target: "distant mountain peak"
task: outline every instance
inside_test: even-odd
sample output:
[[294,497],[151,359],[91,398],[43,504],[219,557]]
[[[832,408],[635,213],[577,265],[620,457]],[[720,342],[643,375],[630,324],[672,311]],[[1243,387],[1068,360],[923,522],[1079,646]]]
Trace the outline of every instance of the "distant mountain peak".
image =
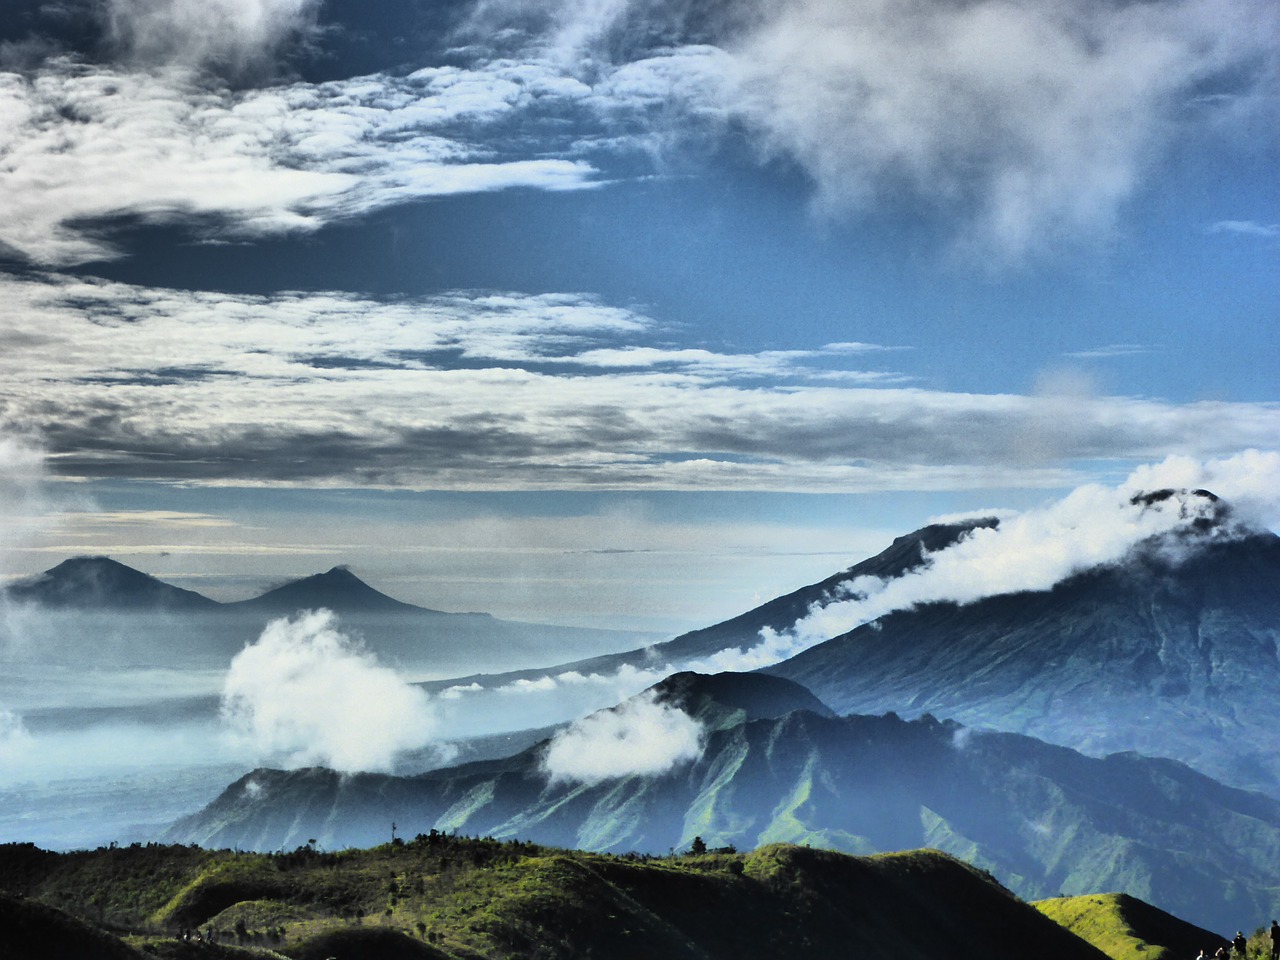
[[422,612],[426,609],[391,598],[370,586],[353,573],[347,565],[341,563],[326,571],[288,582],[255,598],[234,605],[243,609],[262,610],[279,613],[292,613],[301,609],[329,608],[337,612],[390,613]]
[[218,603],[195,592],[173,586],[107,556],[95,555],[70,558],[35,576],[11,585],[4,593],[10,600],[59,608],[120,610],[162,610],[185,611],[216,608]]

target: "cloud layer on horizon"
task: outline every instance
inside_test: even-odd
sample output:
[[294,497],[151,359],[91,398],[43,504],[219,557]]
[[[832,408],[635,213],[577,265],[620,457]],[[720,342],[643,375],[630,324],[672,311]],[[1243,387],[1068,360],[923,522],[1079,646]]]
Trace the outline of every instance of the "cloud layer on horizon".
[[924,490],[1069,485],[1074,462],[1152,460],[1174,452],[1204,458],[1267,445],[1280,433],[1280,408],[1270,403],[1173,402],[1124,397],[1076,397],[1066,418],[1059,397],[945,392],[918,387],[891,369],[862,369],[849,361],[882,362],[897,355],[870,344],[832,344],[810,350],[733,354],[683,347],[650,318],[582,296],[461,293],[428,298],[379,300],[340,293],[283,293],[268,297],[177,291],[55,276],[21,279],[0,275],[0,291],[21,320],[1,334],[0,376],[10,386],[0,404],[0,428],[40,438],[48,448],[50,471],[68,477],[125,477],[224,484],[366,485],[420,489],[723,489],[811,491]]

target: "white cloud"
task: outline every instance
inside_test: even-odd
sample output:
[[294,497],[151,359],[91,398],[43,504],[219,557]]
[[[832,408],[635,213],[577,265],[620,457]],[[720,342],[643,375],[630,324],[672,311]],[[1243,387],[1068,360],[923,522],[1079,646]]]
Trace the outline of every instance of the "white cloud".
[[233,658],[223,688],[222,716],[235,736],[263,761],[282,763],[291,768],[318,764],[345,772],[391,770],[398,754],[434,743],[438,733],[436,715],[424,691],[404,681],[339,629],[336,617],[328,610],[302,612],[295,618],[271,621],[258,639]]
[[[533,34],[532,50],[595,76],[600,109],[640,111],[664,104],[649,122],[664,128],[683,110],[687,131],[725,130],[731,120],[745,127],[766,158],[784,157],[798,164],[814,184],[816,209],[832,216],[919,200],[958,223],[957,248],[997,261],[1015,261],[1077,241],[1107,238],[1125,203],[1145,188],[1164,150],[1209,115],[1221,121],[1214,135],[1227,135],[1253,90],[1274,83],[1278,9],[1266,0],[1177,0],[1153,5],[1106,0],[980,0],[976,2],[801,0],[736,4],[699,15],[697,35],[712,42],[681,45],[690,9],[664,0],[586,2],[564,5],[541,19],[525,0],[487,0],[482,21],[491,30],[503,17]],[[1208,83],[1245,95],[1221,102],[1202,96]]]
[[109,221],[127,217],[155,223],[183,221],[207,237],[251,237],[313,230],[329,222],[424,197],[525,187],[563,191],[593,186],[596,170],[575,157],[499,155],[492,144],[473,144],[473,129],[578,94],[555,75],[528,65],[497,64],[480,71],[429,68],[401,78],[373,76],[321,84],[298,83],[236,92],[208,85],[199,75],[174,66],[157,72],[126,71],[60,59],[46,63],[34,77],[0,73],[0,153],[5,156],[5,175],[0,180],[0,206],[8,212],[0,226],[0,241],[42,264],[67,264],[119,256],[106,232]]
[[1246,524],[1262,527],[1280,527],[1280,452],[1251,449],[1230,457],[1203,462],[1188,456],[1171,456],[1157,464],[1141,466],[1134,471],[1127,482],[1125,489],[1135,492],[1168,488],[1206,489],[1223,498]]
[[1264,224],[1249,220],[1223,220],[1212,224],[1208,231],[1212,233],[1227,233],[1237,235],[1267,239],[1280,237],[1280,224]]
[[801,0],[783,6],[733,47],[743,96],[737,108],[765,137],[768,150],[794,157],[814,179],[819,206],[832,211],[858,209],[903,188],[969,219],[960,242],[1016,259],[1082,236],[1106,235],[1123,205],[1141,186],[1199,83],[1275,53],[1269,40],[1277,26],[1275,6],[1250,0],[1193,0],[1155,5],[1070,0],[1064,4],[1002,0],[960,4],[923,0],[851,4],[833,0]]
[[1108,359],[1120,357],[1147,354],[1153,352],[1150,347],[1139,344],[1109,344],[1103,346],[1065,353],[1065,356],[1081,359]]
[[703,753],[705,731],[700,722],[673,705],[658,702],[653,693],[638,696],[612,709],[599,711],[577,721],[552,739],[541,758],[542,768],[551,782],[564,781],[589,784],[630,776],[660,776],[681,764],[695,760]]
[[[959,222],[959,245],[1007,261],[1107,232],[1169,143],[1204,114],[1235,115],[1199,97],[1201,85],[1224,78],[1263,84],[1278,13],[1266,0],[1178,0],[1156,5],[1091,0],[869,3],[799,0],[706,14],[691,43],[686,9],[649,0],[585,0],[551,9],[519,0],[481,3],[474,19],[470,67],[429,66],[405,76],[378,75],[234,90],[210,82],[204,66],[236,72],[270,60],[280,45],[315,26],[316,0],[107,0],[112,34],[129,56],[112,66],[49,58],[27,74],[0,74],[0,147],[7,165],[0,187],[0,240],[38,263],[67,264],[115,256],[108,227],[121,219],[183,223],[205,238],[252,237],[301,231],[423,197],[524,187],[549,190],[586,189],[604,181],[587,157],[642,150],[660,159],[742,128],[767,158],[787,157],[813,180],[816,208],[837,215],[910,199]],[[1263,235],[1274,227],[1225,220],[1213,228]]]

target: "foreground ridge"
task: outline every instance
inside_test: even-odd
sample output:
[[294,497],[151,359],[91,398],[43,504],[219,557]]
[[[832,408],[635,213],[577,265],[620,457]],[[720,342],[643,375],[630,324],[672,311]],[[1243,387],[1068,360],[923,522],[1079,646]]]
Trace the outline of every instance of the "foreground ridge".
[[0,954],[11,960],[77,955],[139,960],[144,956],[410,958],[653,958],[702,960],[864,957],[915,960],[998,960],[1024,957],[1032,944],[1037,957],[1094,960],[1107,956],[1005,890],[987,875],[935,850],[864,857],[778,844],[744,854],[726,849],[657,858],[592,854],[511,841],[459,838],[432,831],[407,842],[398,839],[375,849],[327,853],[308,844],[289,853],[255,854],[156,844],[54,855],[29,845],[0,845],[0,879],[10,890],[0,896]]

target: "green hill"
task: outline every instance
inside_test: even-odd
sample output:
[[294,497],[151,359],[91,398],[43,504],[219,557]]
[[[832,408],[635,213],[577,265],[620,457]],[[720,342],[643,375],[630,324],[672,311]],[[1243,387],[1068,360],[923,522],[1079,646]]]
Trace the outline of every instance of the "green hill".
[[[257,957],[479,960],[595,957],[616,960],[785,960],[850,957],[906,960],[1021,960],[1030,951],[1043,960],[1100,960],[1104,955],[970,866],[932,850],[863,858],[787,845],[771,845],[745,855],[727,850],[659,858],[594,854],[434,834],[373,849],[330,854],[305,847],[286,854],[258,854],[156,845],[52,855],[25,845],[0,845],[0,881],[12,894],[0,899],[0,954],[8,960],[41,960],[53,956],[111,960]],[[202,935],[200,945],[179,938],[195,929]]]
[[1222,937],[1184,921],[1127,894],[1103,894],[1043,900],[1032,904],[1041,912],[1078,936],[1090,942],[1115,960],[1176,960],[1196,957],[1201,949],[1210,955],[1226,942]]

